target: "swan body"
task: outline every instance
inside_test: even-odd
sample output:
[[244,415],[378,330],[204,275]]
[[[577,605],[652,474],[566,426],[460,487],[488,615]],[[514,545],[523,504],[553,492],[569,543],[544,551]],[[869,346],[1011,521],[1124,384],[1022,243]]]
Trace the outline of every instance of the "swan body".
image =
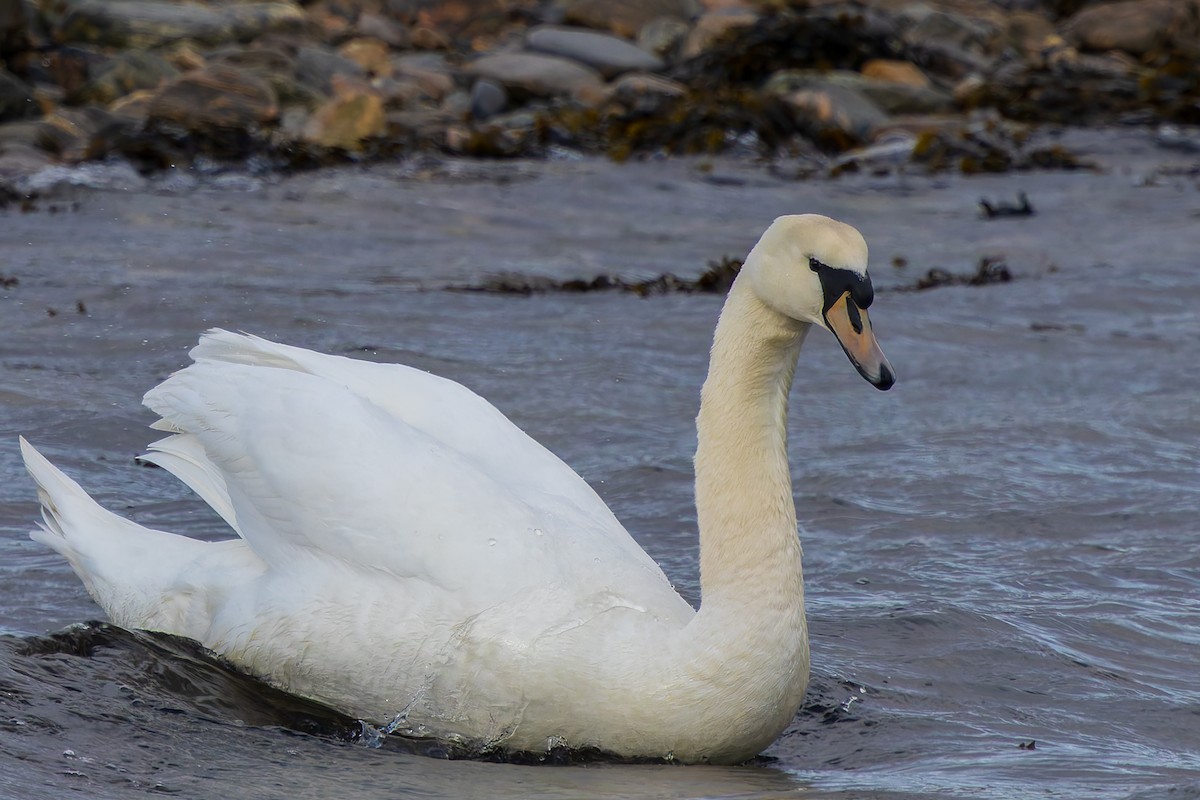
[[220,330],[209,331],[191,353],[193,362],[144,396],[166,435],[145,457],[184,481],[222,516],[238,537],[212,543],[145,528],[103,509],[23,439],[20,446],[41,498],[44,522],[32,537],[62,553],[115,624],[193,637],[250,673],[367,721],[412,734],[458,740],[475,748],[541,752],[550,746],[593,747],[621,756],[733,763],[757,754],[791,722],[806,689],[809,662],[799,544],[786,452],[787,398],[800,346],[811,324],[833,330],[864,377],[884,389],[894,380],[865,318],[870,299],[866,244],[853,228],[814,214],[776,219],[749,256],[721,312],[697,424],[696,493],[701,545],[701,606],[693,611],[585,481],[481,398],[457,383],[414,369],[331,356]]

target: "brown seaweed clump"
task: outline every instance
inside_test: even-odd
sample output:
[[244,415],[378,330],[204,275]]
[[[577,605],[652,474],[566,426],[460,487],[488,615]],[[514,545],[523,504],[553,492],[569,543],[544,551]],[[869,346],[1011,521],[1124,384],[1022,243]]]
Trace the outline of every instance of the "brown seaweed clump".
[[980,286],[1013,281],[1013,275],[1007,264],[1002,258],[992,257],[985,257],[980,260],[975,272],[967,275],[955,274],[940,268],[932,268],[910,288],[919,291],[948,286]]
[[493,276],[478,284],[450,287],[454,291],[480,292],[502,294],[528,295],[550,293],[575,293],[605,291],[622,291],[645,297],[674,293],[699,293],[726,294],[743,263],[741,259],[725,257],[709,263],[708,268],[695,279],[687,279],[668,273],[643,281],[629,281],[603,274],[591,279],[571,279],[560,281],[544,277],[531,277],[516,275],[503,275]]

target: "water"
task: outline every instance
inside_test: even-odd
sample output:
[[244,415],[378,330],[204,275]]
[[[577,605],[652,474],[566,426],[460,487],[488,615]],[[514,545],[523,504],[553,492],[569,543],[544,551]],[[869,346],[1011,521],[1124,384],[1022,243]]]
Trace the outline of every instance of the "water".
[[[35,213],[0,212],[0,275],[20,280],[0,293],[0,666],[0,797],[314,797],[382,792],[394,797],[776,797],[801,791],[809,798],[1200,798],[1200,551],[1195,546],[1200,505],[1200,314],[1200,198],[1195,155],[1158,150],[1144,131],[1070,134],[1070,144],[1090,150],[1105,172],[964,178],[870,177],[792,184],[744,162],[395,165],[279,178],[145,181],[118,171],[76,177],[108,188],[57,188]],[[814,675],[804,710],[760,762],[732,769],[598,764],[558,768],[438,760],[388,738],[378,750],[350,740],[355,722],[264,690],[181,642],[97,625],[66,627],[101,616],[65,563],[25,537],[37,510],[14,443],[22,432],[104,503],[142,523],[207,539],[224,536],[220,520],[164,472],[138,467],[131,457],[153,438],[139,395],[185,361],[199,331],[219,324],[330,352],[418,365],[467,383],[585,475],[691,602],[698,596],[690,473],[694,415],[719,298],[693,294],[642,299],[622,294],[503,296],[447,291],[493,273],[570,277],[696,274],[712,259],[743,254],[775,214],[818,210],[857,224],[871,243],[878,296],[871,318],[900,379],[893,392],[877,393],[856,375],[829,335],[813,334],[803,353],[791,410],[793,477],[804,540]],[[930,266],[970,273],[981,256],[1003,254],[1017,278],[1008,284],[901,292]],[[1040,212],[1034,218],[981,221],[974,204],[981,196],[1010,201],[1023,189]]]

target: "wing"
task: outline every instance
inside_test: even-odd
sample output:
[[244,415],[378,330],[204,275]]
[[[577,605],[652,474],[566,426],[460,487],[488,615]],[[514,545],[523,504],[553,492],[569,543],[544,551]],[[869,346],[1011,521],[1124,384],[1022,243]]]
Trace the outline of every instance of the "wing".
[[163,417],[156,427],[177,433],[153,446],[150,458],[173,472],[208,501],[267,563],[280,570],[314,557],[338,561],[352,568],[382,570],[400,578],[422,579],[453,590],[474,586],[496,599],[536,584],[571,583],[582,591],[638,588],[654,597],[672,589],[656,564],[636,544],[595,493],[560,460],[524,434],[489,403],[458,384],[409,368],[327,356],[222,332],[209,333],[193,353],[197,361],[146,394],[146,404]]

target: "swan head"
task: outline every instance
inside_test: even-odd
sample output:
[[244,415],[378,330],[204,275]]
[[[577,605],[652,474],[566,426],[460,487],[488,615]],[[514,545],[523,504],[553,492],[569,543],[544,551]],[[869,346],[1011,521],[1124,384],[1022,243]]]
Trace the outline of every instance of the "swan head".
[[890,389],[895,381],[895,373],[876,340],[867,312],[875,294],[867,271],[868,249],[864,238],[854,227],[821,215],[805,214],[778,217],[764,233],[749,255],[743,268],[758,299],[774,311],[801,322],[814,324],[832,332],[859,373],[871,384],[882,390]]

